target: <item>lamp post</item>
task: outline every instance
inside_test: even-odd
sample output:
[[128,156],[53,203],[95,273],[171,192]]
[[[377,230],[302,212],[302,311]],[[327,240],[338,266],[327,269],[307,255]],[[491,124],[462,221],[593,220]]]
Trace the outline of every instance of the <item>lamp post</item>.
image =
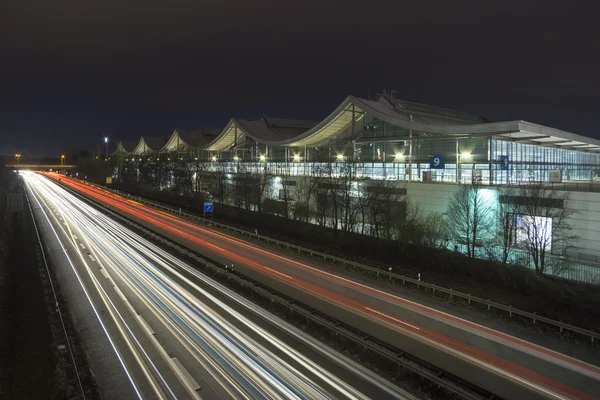
[[104,138],[105,147],[106,151],[105,160],[108,160],[109,146],[109,139],[106,135]]
[[16,153],[15,156],[15,158],[17,159],[17,163],[19,166],[20,162],[21,155],[20,153]]
[[62,166],[66,165],[64,164],[65,162],[65,155],[63,154],[61,154],[61,166]]

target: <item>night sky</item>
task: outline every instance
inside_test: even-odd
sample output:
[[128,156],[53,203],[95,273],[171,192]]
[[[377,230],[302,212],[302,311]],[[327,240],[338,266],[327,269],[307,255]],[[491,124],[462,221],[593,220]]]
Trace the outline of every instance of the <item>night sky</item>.
[[459,0],[380,1],[192,0],[187,1],[33,0],[0,1],[0,154],[54,155],[64,151],[94,147],[104,133],[113,138],[136,139],[143,135],[170,134],[174,128],[223,127],[231,117],[255,119],[265,113],[275,116],[306,119],[322,119],[349,94],[366,97],[384,89],[398,90],[398,98],[460,110],[499,120],[523,119],[600,139],[600,31],[595,1]]

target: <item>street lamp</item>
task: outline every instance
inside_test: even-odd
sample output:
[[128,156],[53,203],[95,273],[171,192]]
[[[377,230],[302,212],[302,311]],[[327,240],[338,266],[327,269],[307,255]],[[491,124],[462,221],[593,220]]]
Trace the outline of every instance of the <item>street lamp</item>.
[[106,135],[104,138],[105,147],[106,149],[106,153],[105,160],[108,159],[109,151],[109,139]]
[[15,156],[15,157],[17,160],[17,164],[21,164],[20,163],[21,154],[20,153],[16,153]]
[[61,154],[61,166],[64,166],[65,159],[65,155],[63,154]]

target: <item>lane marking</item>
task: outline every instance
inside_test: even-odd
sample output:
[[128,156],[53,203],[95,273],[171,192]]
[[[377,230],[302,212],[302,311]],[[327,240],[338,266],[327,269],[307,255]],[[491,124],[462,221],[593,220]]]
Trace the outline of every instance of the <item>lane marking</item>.
[[375,313],[384,317],[395,321],[399,323],[410,327],[416,330],[421,330],[421,328],[417,326],[410,324],[399,319],[384,313],[378,311],[368,307],[363,307],[367,310]]

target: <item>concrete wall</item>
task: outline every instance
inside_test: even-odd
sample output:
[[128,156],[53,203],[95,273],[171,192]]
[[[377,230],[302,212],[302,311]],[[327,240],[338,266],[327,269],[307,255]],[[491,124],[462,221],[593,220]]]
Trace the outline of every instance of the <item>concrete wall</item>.
[[[570,218],[569,221],[574,229],[575,234],[579,236],[579,242],[575,245],[579,248],[570,252],[571,256],[587,261],[594,262],[600,262],[600,193],[586,192],[574,192],[570,192],[571,204],[577,213]],[[458,189],[458,185],[434,183],[433,184],[416,182],[418,183],[403,183],[407,189],[408,195],[413,203],[420,205],[425,212],[437,212],[442,213],[446,212],[449,201],[454,192]],[[496,192],[499,191],[494,188],[488,188]]]

